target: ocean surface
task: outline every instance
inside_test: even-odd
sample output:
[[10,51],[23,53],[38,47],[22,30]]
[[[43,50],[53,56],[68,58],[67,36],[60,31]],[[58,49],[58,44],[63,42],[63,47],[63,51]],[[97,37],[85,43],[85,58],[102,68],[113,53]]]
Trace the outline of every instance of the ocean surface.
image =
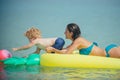
[[[75,23],[79,25],[80,28],[82,33],[82,37],[83,37],[92,42],[97,42],[99,46],[100,47],[104,49],[108,44],[114,43],[118,45],[120,45],[120,36],[119,38],[120,30],[120,0],[0,0],[0,49],[5,49],[9,50],[12,54],[12,55],[16,57],[20,57],[25,56],[34,52],[36,47],[32,47],[32,48],[27,50],[14,52],[10,49],[14,47],[19,47],[29,43],[28,39],[23,35],[26,31],[26,30],[33,26],[34,26],[40,29],[42,33],[42,37],[60,37],[64,38],[66,43],[65,42],[65,47],[71,43],[72,42],[66,39],[65,39],[64,32],[67,24],[71,23]],[[102,69],[86,69],[64,68],[53,68],[37,66],[14,66],[0,65],[0,80],[53,80],[120,80],[120,70]],[[44,54],[44,51],[40,52]]]
[[120,80],[120,70],[110,69],[94,69],[78,68],[66,68],[50,67],[44,67],[37,65],[25,66],[27,65],[15,66],[11,65],[7,66],[9,65],[4,66],[4,69],[0,64],[0,80]]

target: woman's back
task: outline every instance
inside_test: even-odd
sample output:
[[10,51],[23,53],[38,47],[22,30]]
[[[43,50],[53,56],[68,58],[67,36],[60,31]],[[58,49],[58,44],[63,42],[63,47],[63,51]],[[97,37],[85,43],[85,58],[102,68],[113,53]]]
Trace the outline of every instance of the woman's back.
[[105,50],[100,48],[96,46],[94,46],[90,54],[90,55],[97,56],[106,56],[106,54]]
[[101,56],[105,56],[106,55],[105,51],[97,46],[93,43],[90,42],[82,37],[78,37],[80,38],[78,39],[80,44],[80,46],[78,47],[80,54],[88,55]]

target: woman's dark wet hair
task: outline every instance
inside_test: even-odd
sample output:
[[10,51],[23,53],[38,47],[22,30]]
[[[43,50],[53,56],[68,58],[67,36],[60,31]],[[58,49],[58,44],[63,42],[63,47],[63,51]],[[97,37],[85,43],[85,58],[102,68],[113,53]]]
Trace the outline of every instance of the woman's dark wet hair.
[[74,40],[80,36],[81,34],[81,33],[80,29],[78,25],[74,23],[71,23],[67,25],[67,28],[69,32],[73,32],[72,39],[73,37],[73,41]]

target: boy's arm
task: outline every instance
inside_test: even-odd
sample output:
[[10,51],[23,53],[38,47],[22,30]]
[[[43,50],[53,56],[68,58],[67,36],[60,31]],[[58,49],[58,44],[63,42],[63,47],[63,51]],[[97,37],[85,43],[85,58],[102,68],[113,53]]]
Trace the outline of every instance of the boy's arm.
[[32,43],[29,44],[18,48],[12,48],[13,51],[25,50],[30,48],[35,45]]

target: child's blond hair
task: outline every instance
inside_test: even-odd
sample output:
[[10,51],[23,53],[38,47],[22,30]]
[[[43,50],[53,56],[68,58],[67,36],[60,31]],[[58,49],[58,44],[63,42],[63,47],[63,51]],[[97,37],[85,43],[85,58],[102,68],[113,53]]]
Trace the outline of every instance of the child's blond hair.
[[25,36],[30,39],[33,39],[40,38],[41,34],[40,30],[34,27],[31,28],[25,32]]

